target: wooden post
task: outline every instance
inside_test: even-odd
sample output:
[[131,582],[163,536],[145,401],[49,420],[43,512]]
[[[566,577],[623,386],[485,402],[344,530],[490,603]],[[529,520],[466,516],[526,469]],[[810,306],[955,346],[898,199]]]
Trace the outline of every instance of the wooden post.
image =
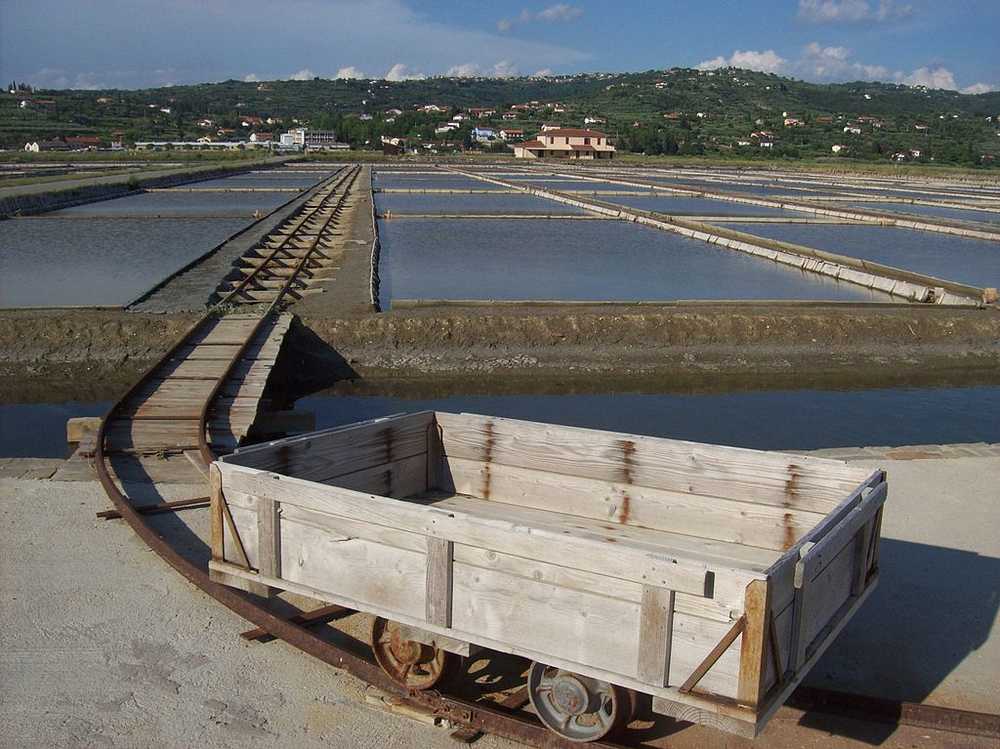
[[[257,497],[258,569],[260,574],[268,577],[281,578],[280,521],[280,503],[267,497]],[[269,586],[267,595],[274,595],[278,590]]]
[[427,427],[426,472],[426,491],[442,488],[443,469],[442,462],[444,458],[442,446],[441,429],[435,417]]
[[765,691],[764,679],[765,673],[765,655],[767,647],[767,636],[770,590],[766,580],[755,580],[747,585],[745,596],[745,612],[746,624],[742,635],[737,699],[739,703],[755,707],[760,703]]
[[869,531],[874,531],[874,517],[871,522],[861,527],[855,534],[852,565],[851,596],[858,596],[865,586],[868,574]]
[[211,549],[212,559],[218,561],[225,561],[224,542],[224,526],[222,505],[224,501],[221,472],[214,463],[209,466],[209,480],[211,489],[210,496],[211,518]]
[[444,627],[451,627],[452,609],[453,547],[453,542],[441,538],[427,537],[427,544],[425,618],[429,623]]
[[642,599],[640,615],[638,659],[636,671],[638,680],[656,687],[664,687],[668,685],[670,664],[675,592],[669,589],[644,585],[642,591]]

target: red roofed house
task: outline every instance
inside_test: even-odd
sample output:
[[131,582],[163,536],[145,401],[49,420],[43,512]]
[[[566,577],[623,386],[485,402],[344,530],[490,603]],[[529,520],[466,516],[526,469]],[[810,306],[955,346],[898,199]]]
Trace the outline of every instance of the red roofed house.
[[96,149],[101,146],[101,139],[97,136],[69,136],[65,138],[65,142],[74,150]]
[[541,133],[533,140],[520,143],[514,146],[515,158],[540,158],[549,157],[575,159],[612,159],[616,149],[610,144],[608,135],[598,131],[586,129],[560,128],[547,130]]

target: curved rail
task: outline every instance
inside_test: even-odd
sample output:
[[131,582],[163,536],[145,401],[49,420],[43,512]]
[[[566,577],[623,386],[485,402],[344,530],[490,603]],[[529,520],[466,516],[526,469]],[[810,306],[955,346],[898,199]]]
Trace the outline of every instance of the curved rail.
[[[191,583],[234,612],[262,630],[323,662],[346,671],[365,682],[397,697],[403,702],[462,726],[466,737],[474,737],[477,732],[489,733],[547,749],[579,747],[549,732],[533,716],[517,711],[527,700],[513,694],[508,704],[478,701],[434,691],[408,691],[389,678],[375,663],[323,639],[296,622],[276,615],[247,594],[210,580],[207,570],[186,558],[151,526],[111,476],[105,451],[106,426],[146,381],[212,319],[218,309],[218,304],[187,331],[109,410],[102,421],[97,435],[94,462],[99,481],[118,514],[153,551]],[[207,440],[207,416],[219,390],[258,333],[261,326],[281,301],[315,247],[314,243],[250,332],[205,400],[199,421],[199,451],[209,464],[216,457]],[[331,216],[335,215],[361,168],[355,166],[337,184],[350,180]],[[954,730],[953,714],[933,725],[926,720],[912,724]],[[619,749],[621,744],[601,741],[588,746],[609,749]]]

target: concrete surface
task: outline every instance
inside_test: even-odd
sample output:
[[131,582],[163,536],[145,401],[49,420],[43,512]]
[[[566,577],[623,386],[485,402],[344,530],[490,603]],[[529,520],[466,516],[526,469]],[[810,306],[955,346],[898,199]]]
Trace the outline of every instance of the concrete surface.
[[[957,457],[953,458],[851,461],[874,470],[883,466],[888,470],[889,497],[884,514],[880,586],[809,675],[808,684],[884,697],[990,713],[1000,713],[1000,523],[1000,457]],[[912,448],[908,453],[899,447],[886,454],[919,455],[930,453],[929,449]]]
[[[366,705],[363,684],[280,643],[247,644],[236,636],[247,625],[165,566],[122,522],[96,520],[93,513],[108,506],[98,483],[0,478],[0,629],[6,636],[0,655],[0,747],[272,747],[452,747],[446,732]],[[994,686],[1000,663],[997,611],[1000,457],[870,461],[889,467],[891,492],[885,518],[882,587],[814,671],[812,682],[877,694],[1000,713]],[[637,735],[651,746],[692,747],[996,747],[995,740],[834,719],[783,709],[755,744],[706,729],[660,722]],[[157,527],[193,556],[202,555],[208,512],[194,510],[159,519]],[[204,487],[174,485],[164,489],[164,499],[200,496]],[[515,746],[491,736],[476,744],[486,748]],[[26,462],[27,475],[43,466]],[[8,476],[19,469],[9,460]]]

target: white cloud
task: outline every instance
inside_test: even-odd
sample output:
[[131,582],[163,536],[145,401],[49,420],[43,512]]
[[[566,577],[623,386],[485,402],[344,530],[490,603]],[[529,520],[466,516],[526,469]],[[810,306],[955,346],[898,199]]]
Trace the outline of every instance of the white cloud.
[[336,79],[362,79],[366,78],[365,74],[358,68],[354,66],[346,66],[339,69],[334,77]]
[[313,71],[307,68],[303,68],[289,76],[287,80],[300,81],[304,81],[311,80],[317,76]]
[[564,22],[573,20],[580,17],[584,12],[581,8],[564,3],[558,3],[544,9],[536,14],[536,19],[551,22]]
[[550,77],[554,75],[553,69],[549,68],[544,68],[537,70],[534,74],[534,76],[539,77]]
[[406,64],[398,63],[391,67],[384,76],[384,80],[391,81],[420,80],[427,78],[423,73],[411,70]]
[[[797,58],[789,60],[782,57],[773,50],[760,51],[746,50],[736,50],[730,57],[720,56],[700,63],[697,68],[703,70],[733,67],[787,75],[812,81],[829,82],[858,80],[894,82],[914,86],[924,86],[931,89],[959,90],[954,74],[948,69],[939,65],[921,67],[909,73],[892,70],[882,65],[865,63],[854,59],[852,50],[843,46],[824,46],[815,41],[804,46]],[[1000,88],[983,83],[977,83],[960,90],[964,93],[984,93]]]
[[866,0],[799,0],[798,17],[807,22],[821,24],[832,24],[870,22],[883,22],[903,19],[913,14],[913,6],[906,4],[898,4],[892,0],[880,0],[874,4]]
[[495,64],[492,69],[492,73],[494,77],[501,78],[516,77],[520,74],[518,69],[514,64],[507,60],[502,60]]
[[924,86],[930,89],[940,89],[957,90],[957,86],[952,72],[946,68],[938,66],[933,68],[925,67],[918,68],[908,75],[902,77],[901,82],[910,86]]
[[696,68],[703,70],[710,70],[723,67],[734,67],[771,73],[781,72],[785,67],[788,61],[781,57],[773,50],[760,51],[748,50],[737,50],[728,58],[721,56],[701,62]]
[[456,77],[461,78],[478,77],[482,75],[482,71],[478,65],[474,63],[463,63],[465,64],[454,65],[447,69],[445,73],[445,77]]
[[243,76],[242,81],[245,82],[258,82],[261,80],[257,74],[251,73]]
[[978,82],[961,89],[961,93],[970,94],[982,94],[1000,90],[1000,86]]
[[805,46],[801,57],[793,67],[795,74],[807,79],[825,81],[854,79],[855,80],[889,80],[892,76],[891,71],[883,66],[860,63],[851,59],[852,51],[848,48],[840,46],[822,46],[815,41]]
[[536,21],[552,23],[562,23],[574,21],[583,15],[583,8],[566,3],[558,3],[536,11],[524,10],[515,18],[502,18],[497,23],[497,30],[503,33],[509,32],[516,24],[528,24]]
[[489,68],[485,68],[475,63],[466,63],[450,66],[445,73],[445,77],[457,77],[461,78],[478,77],[485,77],[500,78],[515,77],[520,75],[518,68],[511,62],[507,60],[501,60]]

